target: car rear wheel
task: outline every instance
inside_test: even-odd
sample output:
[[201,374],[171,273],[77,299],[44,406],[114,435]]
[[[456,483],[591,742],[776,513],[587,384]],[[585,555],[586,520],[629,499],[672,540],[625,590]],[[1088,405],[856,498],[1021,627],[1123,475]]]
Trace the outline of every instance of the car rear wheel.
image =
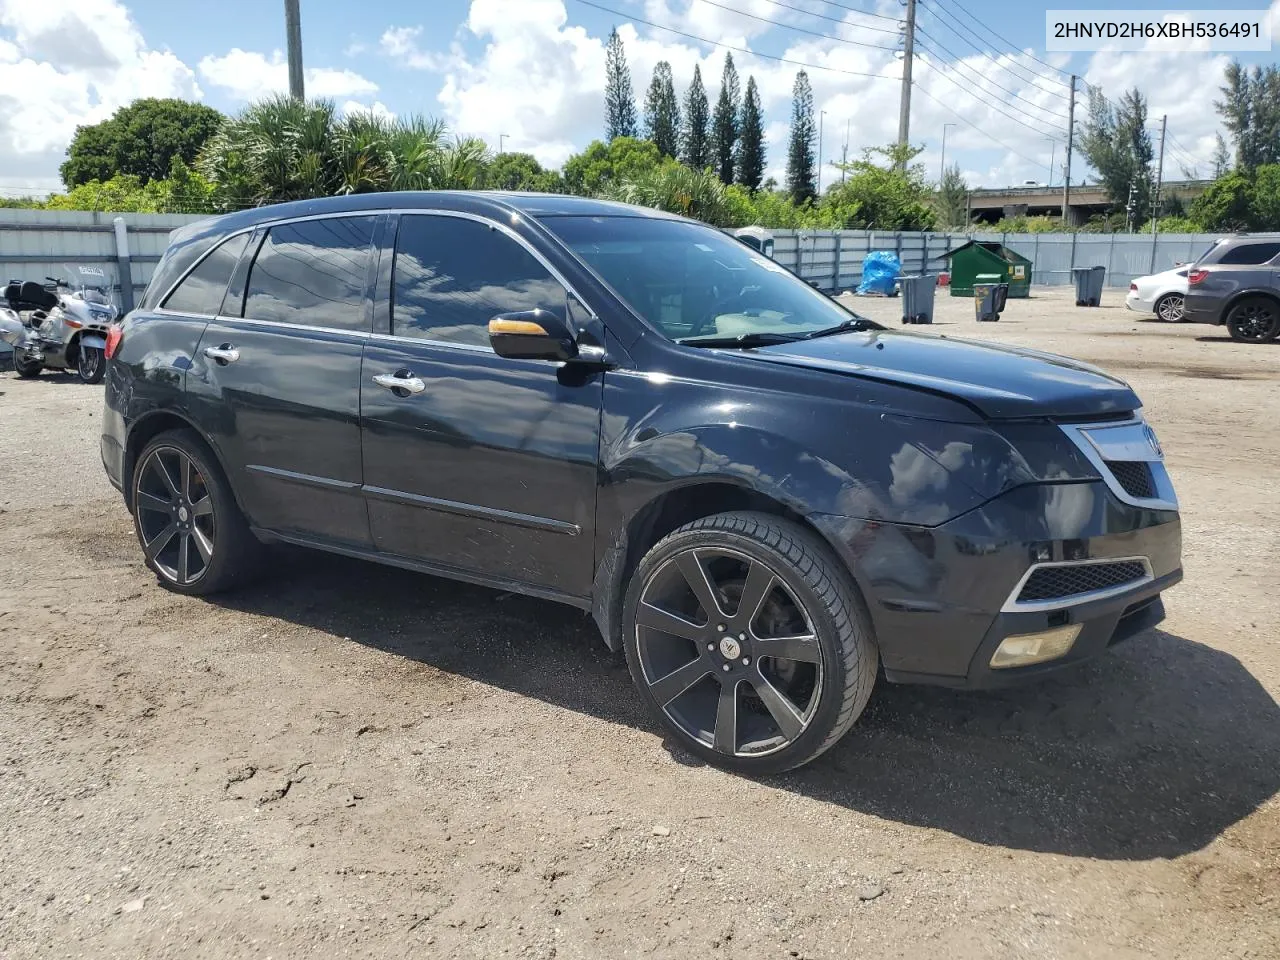
[[1280,305],[1266,297],[1250,297],[1241,301],[1230,310],[1227,318],[1226,325],[1231,337],[1236,341],[1260,343],[1275,340],[1280,334]]
[[724,513],[689,523],[662,539],[641,561],[630,584],[624,608],[624,647],[632,677],[649,707],[680,744],[711,764],[749,775],[773,774],[806,764],[841,739],[864,709],[877,676],[878,654],[865,608],[846,570],[817,537],[797,524],[766,513]]
[[1178,293],[1172,293],[1164,296],[1156,303],[1155,312],[1158,318],[1165,322],[1180,322],[1184,319],[1185,303],[1185,295]]
[[183,594],[206,595],[230,588],[255,569],[261,546],[253,536],[216,461],[202,440],[191,430],[164,431],[149,442],[138,457],[131,486],[135,529],[146,563],[167,587]]

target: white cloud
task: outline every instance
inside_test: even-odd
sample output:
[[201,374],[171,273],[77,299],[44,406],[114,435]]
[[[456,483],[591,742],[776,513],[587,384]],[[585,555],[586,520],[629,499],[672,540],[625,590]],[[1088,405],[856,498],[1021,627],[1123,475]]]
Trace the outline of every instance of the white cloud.
[[396,114],[380,101],[375,101],[371,104],[367,104],[354,100],[347,100],[339,107],[339,112],[344,115],[356,113],[368,113],[382,120],[390,121],[396,119]]
[[443,70],[456,61],[459,55],[456,47],[448,54],[423,50],[419,43],[422,32],[422,26],[403,27],[391,26],[383,33],[379,42],[380,51],[395,64],[413,69],[436,71]]
[[149,49],[125,6],[115,0],[0,0],[0,190],[24,193],[23,187],[57,188],[56,170],[77,125],[96,123],[137,97],[179,97],[196,100],[203,96],[192,71],[170,52]]
[[[234,99],[248,101],[288,90],[288,67],[283,53],[277,49],[268,56],[260,52],[234,48],[222,56],[206,56],[199,61],[198,68],[201,77],[208,83],[225,91]],[[305,91],[308,97],[327,98],[370,95],[378,91],[378,85],[350,69],[304,68]]]

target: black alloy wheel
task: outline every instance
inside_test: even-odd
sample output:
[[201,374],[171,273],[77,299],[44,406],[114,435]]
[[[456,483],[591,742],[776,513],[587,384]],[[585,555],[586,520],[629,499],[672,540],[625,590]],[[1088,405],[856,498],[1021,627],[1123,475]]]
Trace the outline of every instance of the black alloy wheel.
[[714,764],[750,774],[774,773],[806,763],[840,738],[862,710],[874,682],[877,656],[863,612],[839,563],[810,533],[786,520],[762,514],[720,514],[681,528],[658,544],[641,563],[626,606],[626,650],[633,677],[650,706],[684,746]]
[[1280,305],[1266,297],[1251,297],[1243,300],[1233,307],[1228,316],[1226,325],[1232,339],[1241,342],[1263,343],[1275,340],[1280,334]]
[[105,374],[106,368],[105,352],[100,348],[82,346],[78,349],[77,370],[80,379],[87,384],[95,384],[101,382]]
[[134,498],[138,530],[147,560],[164,579],[178,586],[191,586],[206,574],[215,556],[217,527],[213,502],[205,477],[187,454],[176,447],[158,446],[151,450],[138,467]]

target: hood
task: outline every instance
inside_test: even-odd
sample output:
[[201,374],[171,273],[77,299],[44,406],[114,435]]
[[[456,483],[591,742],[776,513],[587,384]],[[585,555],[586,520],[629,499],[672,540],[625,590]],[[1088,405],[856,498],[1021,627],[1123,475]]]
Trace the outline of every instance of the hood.
[[1087,364],[1059,356],[1012,346],[904,332],[873,331],[842,334],[757,349],[751,353],[761,359],[924,389],[964,401],[988,418],[1073,417],[1114,414],[1138,409],[1140,402],[1127,383]]

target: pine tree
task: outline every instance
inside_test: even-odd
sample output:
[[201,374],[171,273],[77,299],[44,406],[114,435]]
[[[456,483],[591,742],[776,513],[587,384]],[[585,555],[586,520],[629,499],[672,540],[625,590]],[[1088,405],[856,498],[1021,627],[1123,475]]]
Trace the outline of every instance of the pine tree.
[[712,121],[714,159],[720,179],[725,184],[734,183],[734,166],[736,145],[740,132],[739,126],[740,94],[739,78],[730,52],[726,52],[721,88]]
[[799,204],[816,197],[815,172],[815,150],[816,132],[814,122],[814,105],[812,89],[806,72],[802,70],[797,73],[793,89],[793,106],[786,175],[787,190],[794,203]]
[[678,153],[681,121],[679,105],[675,92],[671,67],[667,61],[659,61],[655,66],[645,103],[645,136],[655,144],[664,157],[676,157]]
[[637,118],[630,73],[626,60],[622,41],[615,27],[610,35],[606,51],[606,140],[611,141],[617,137],[635,137],[637,132]]
[[765,152],[762,109],[758,90],[754,77],[749,77],[741,109],[738,146],[736,160],[736,182],[754,193],[760,187],[765,167]]
[[695,65],[694,75],[685,99],[684,120],[681,142],[681,161],[697,170],[701,170],[711,164],[712,160],[709,124],[709,104],[699,67]]
[[1236,60],[1227,66],[1224,75],[1225,84],[1220,89],[1224,99],[1214,103],[1235,146],[1235,166],[1247,172],[1259,166],[1280,162],[1280,67],[1275,66],[1246,68]]
[[1214,179],[1220,178],[1231,170],[1231,158],[1226,142],[1219,132],[1215,136],[1215,150],[1212,162]]

